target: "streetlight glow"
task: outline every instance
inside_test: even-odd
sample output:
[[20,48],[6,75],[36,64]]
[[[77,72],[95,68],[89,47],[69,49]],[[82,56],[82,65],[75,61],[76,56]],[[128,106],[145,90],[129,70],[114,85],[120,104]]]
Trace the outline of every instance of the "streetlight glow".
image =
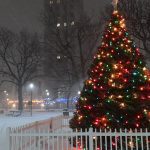
[[16,104],[13,104],[12,107],[15,108],[16,108]]
[[82,94],[81,93],[81,91],[78,91],[78,95]]
[[34,88],[34,84],[32,83],[31,82],[29,86],[31,90],[32,89]]
[[46,106],[42,103],[41,106],[42,108]]
[[34,85],[35,84],[31,83],[29,85],[30,90],[31,89],[30,102],[30,113],[32,117],[32,91],[34,87]]
[[50,95],[48,91],[46,94],[48,97]]

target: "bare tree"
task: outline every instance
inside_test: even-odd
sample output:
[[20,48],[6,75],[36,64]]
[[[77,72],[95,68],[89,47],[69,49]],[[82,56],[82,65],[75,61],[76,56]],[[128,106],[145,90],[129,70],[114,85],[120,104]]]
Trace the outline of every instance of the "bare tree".
[[[98,22],[94,22],[92,18],[88,16],[85,12],[81,11],[74,11],[71,6],[73,2],[61,3],[61,9],[56,3],[51,6],[47,5],[42,17],[43,24],[45,25],[45,47],[47,59],[45,59],[47,64],[46,69],[47,74],[48,73],[49,77],[55,79],[61,86],[61,81],[69,91],[71,87],[76,83],[81,81],[85,79],[89,65],[93,56],[99,37],[101,29],[101,24]],[[69,95],[70,91],[68,94]]]
[[4,28],[0,28],[0,58],[2,66],[0,70],[0,72],[3,76],[3,82],[9,82],[13,84],[17,87],[18,91],[18,109],[21,110],[23,109],[23,100],[22,89],[25,84],[29,81],[37,77],[37,66],[39,62],[39,53],[40,47],[37,35],[31,35],[25,31],[23,31],[17,34],[15,34],[8,30]]

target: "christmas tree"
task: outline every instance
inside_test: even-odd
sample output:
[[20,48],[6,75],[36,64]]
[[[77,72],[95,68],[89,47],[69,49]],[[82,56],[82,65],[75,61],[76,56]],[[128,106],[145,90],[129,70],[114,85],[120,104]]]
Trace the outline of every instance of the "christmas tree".
[[83,129],[92,127],[95,128],[107,129],[111,128],[112,129],[116,128],[118,129],[122,128],[122,129],[126,128],[129,129],[150,128],[150,122],[148,116],[150,109],[150,78],[148,74],[149,70],[146,68],[146,64],[142,55],[139,51],[134,42],[131,38],[127,31],[126,27],[125,20],[121,14],[116,10],[112,14],[110,21],[104,32],[102,39],[102,43],[98,50],[97,54],[95,56],[92,64],[88,72],[88,78],[85,82],[84,86],[79,99],[76,106],[76,111],[73,117],[70,122],[70,127],[74,129],[77,128],[81,128]]

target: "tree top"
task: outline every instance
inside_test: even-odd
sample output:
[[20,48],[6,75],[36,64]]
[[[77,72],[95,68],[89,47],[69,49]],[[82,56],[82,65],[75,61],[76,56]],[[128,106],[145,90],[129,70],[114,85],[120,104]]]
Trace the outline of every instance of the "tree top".
[[118,1],[120,0],[113,0],[112,3],[113,6],[115,11],[117,10]]

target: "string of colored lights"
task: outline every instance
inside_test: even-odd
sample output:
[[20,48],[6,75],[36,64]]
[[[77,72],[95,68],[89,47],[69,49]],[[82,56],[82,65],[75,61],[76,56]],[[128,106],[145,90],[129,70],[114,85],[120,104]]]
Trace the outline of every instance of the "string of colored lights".
[[94,60],[88,72],[89,77],[86,81],[77,104],[77,110],[73,118],[70,123],[71,128],[87,128],[91,127],[98,128],[133,128],[131,129],[140,128],[150,128],[150,123],[148,115],[150,111],[150,94],[150,71],[146,68],[146,64],[142,55],[129,35],[127,31],[125,20],[121,14],[117,11],[114,11],[110,21],[104,32],[102,39],[102,43],[98,50],[97,54],[94,56]]

